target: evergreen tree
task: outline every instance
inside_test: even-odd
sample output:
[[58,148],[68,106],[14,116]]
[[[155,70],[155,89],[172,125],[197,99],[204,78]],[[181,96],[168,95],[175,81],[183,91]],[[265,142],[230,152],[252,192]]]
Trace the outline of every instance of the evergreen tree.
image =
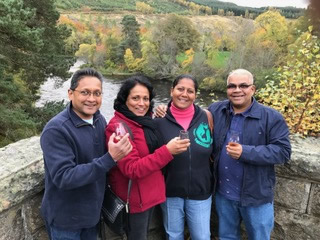
[[135,16],[131,15],[125,15],[122,20],[121,22],[122,28],[123,39],[120,43],[119,48],[118,57],[121,62],[123,62],[123,58],[126,49],[130,48],[135,58],[140,57],[141,57],[140,32],[139,34],[140,29],[140,25],[136,20]]
[[[52,75],[64,78],[68,76],[68,70],[75,60],[72,54],[65,51],[64,42],[70,33],[64,26],[56,24],[59,18],[59,14],[55,8],[53,0],[0,0],[0,93],[1,110],[0,125],[0,146],[16,141],[22,138],[31,136],[41,131],[42,121],[46,121],[57,112],[53,110],[50,115],[43,114],[38,110],[34,108],[34,102],[37,98],[37,94],[39,87],[48,77]],[[43,116],[49,117],[44,120]],[[51,111],[54,107],[50,106]],[[42,120],[36,117],[42,117]]]
[[10,1],[0,1],[0,33],[1,55],[0,63],[5,64],[10,72],[15,73],[22,73],[22,77],[26,83],[26,87],[35,95],[41,83],[43,83],[48,76],[53,75],[66,78],[68,69],[73,64],[74,59],[70,53],[65,52],[64,41],[71,33],[64,25],[56,25],[60,15],[55,8],[53,0],[10,0]]

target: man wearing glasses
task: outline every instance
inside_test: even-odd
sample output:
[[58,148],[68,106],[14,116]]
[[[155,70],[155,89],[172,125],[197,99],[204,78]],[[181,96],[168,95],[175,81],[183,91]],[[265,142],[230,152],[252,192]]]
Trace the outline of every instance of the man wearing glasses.
[[51,240],[69,239],[76,240],[97,240],[97,225],[99,221],[106,180],[106,174],[117,162],[131,151],[132,147],[128,138],[128,134],[118,142],[114,143],[114,133],[108,143],[108,152],[106,152],[104,131],[106,125],[106,121],[99,111],[102,99],[102,75],[93,69],[85,69],[75,72],[71,79],[71,86],[67,93],[71,103],[61,112],[49,121],[43,130],[40,141],[44,156],[45,176],[45,191],[41,207],[41,211],[46,223],[46,227]]
[[238,69],[231,72],[227,79],[227,94],[228,100],[211,104],[209,109],[213,116],[215,125],[214,132],[214,149],[216,188],[215,204],[219,220],[219,240],[240,239],[240,223],[243,221],[250,240],[266,240],[270,238],[274,223],[274,211],[273,204],[275,177],[274,164],[282,164],[289,161],[291,153],[291,146],[289,140],[289,131],[285,121],[280,113],[271,108],[259,104],[253,96],[255,92],[252,73],[243,69]]

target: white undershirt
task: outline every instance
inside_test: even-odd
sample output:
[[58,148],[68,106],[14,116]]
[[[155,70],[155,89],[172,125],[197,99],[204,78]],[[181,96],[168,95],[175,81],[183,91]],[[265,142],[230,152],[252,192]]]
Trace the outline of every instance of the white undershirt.
[[93,117],[90,119],[81,119],[84,121],[92,125],[93,125]]

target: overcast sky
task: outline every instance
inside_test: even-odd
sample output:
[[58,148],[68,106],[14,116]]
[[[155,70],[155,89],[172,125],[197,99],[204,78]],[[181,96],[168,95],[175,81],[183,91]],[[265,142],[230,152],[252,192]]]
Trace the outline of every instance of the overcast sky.
[[256,7],[275,6],[281,7],[292,6],[302,8],[306,8],[309,2],[308,0],[218,0],[220,1],[227,2],[231,2],[236,4],[240,6]]

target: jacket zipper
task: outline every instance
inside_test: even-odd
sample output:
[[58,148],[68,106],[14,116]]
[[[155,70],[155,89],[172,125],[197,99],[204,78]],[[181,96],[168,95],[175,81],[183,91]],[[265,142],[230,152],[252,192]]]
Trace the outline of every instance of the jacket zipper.
[[191,148],[189,145],[188,149],[189,161],[189,179],[188,190],[188,194],[187,199],[189,198],[190,194],[190,187],[192,178],[191,174],[192,170],[191,163]]

